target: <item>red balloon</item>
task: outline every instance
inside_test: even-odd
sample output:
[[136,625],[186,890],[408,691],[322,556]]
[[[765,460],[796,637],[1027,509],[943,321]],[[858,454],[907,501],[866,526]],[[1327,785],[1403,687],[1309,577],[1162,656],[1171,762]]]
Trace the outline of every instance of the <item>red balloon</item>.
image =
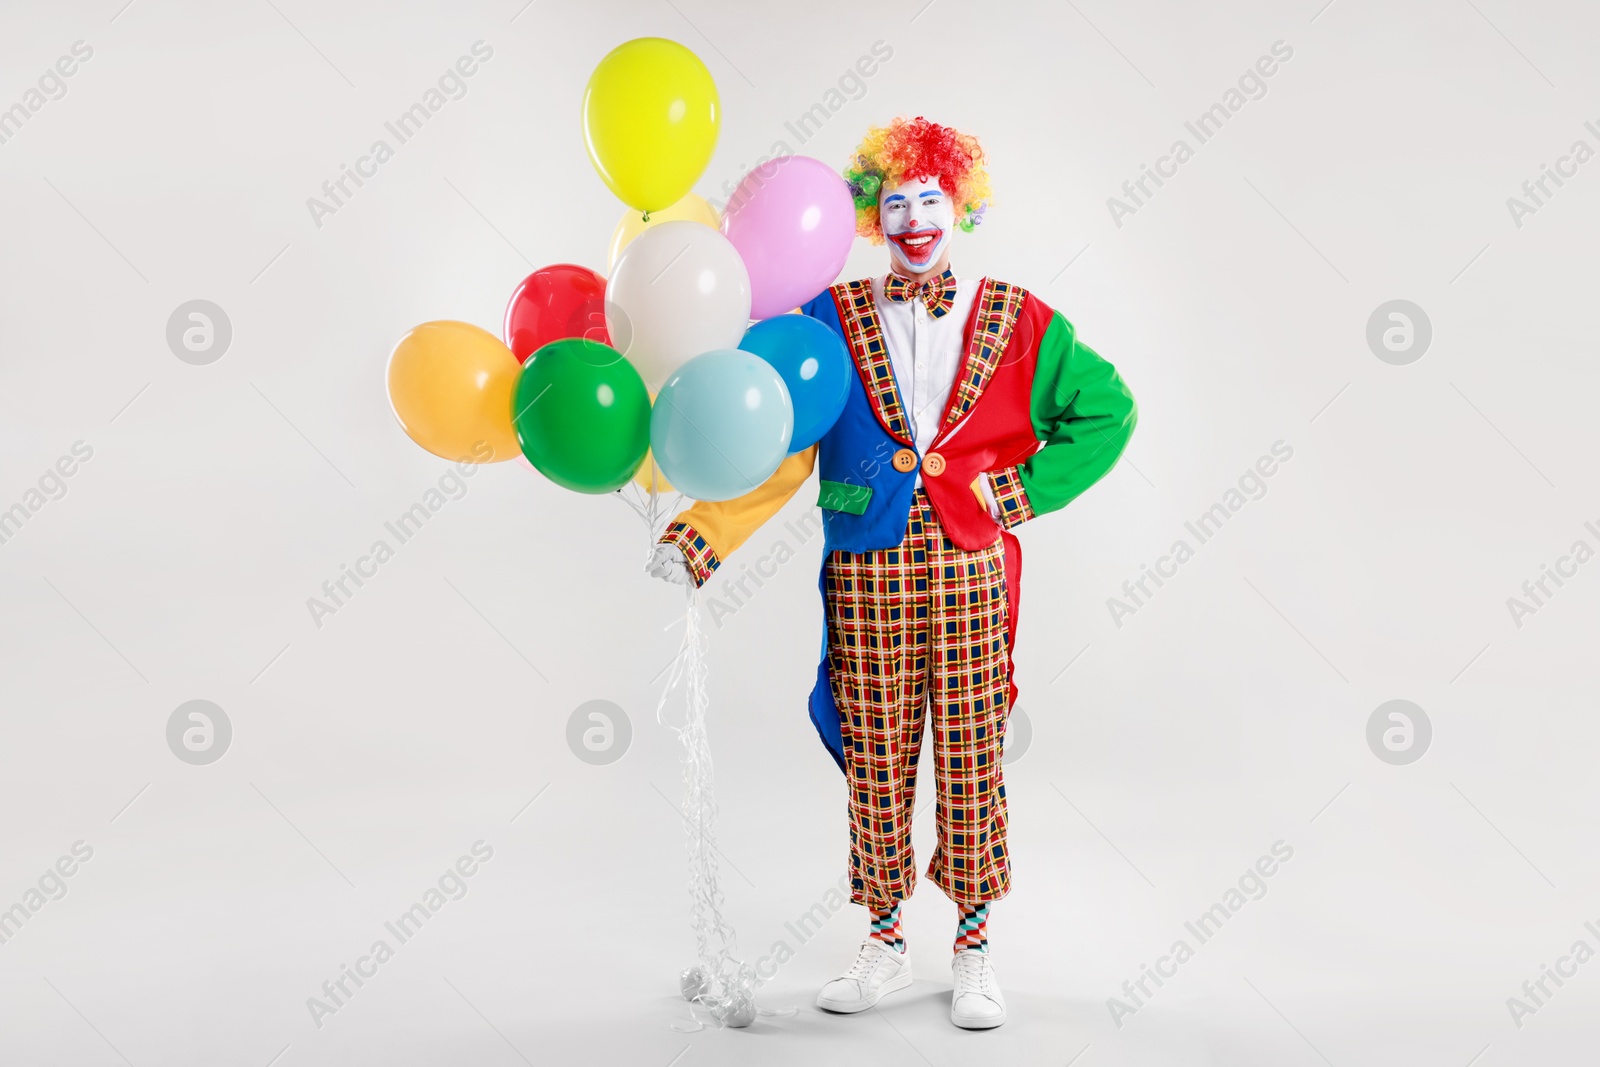
[[504,325],[504,340],[520,363],[547,343],[566,338],[583,338],[607,345],[611,343],[604,312],[606,280],[591,269],[571,264],[557,264],[536,270],[518,285],[507,307]]

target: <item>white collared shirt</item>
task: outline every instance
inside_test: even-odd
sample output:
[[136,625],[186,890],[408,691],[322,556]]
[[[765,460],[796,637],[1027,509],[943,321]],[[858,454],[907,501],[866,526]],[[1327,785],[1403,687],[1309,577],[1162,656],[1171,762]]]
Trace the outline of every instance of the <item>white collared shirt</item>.
[[[911,426],[911,435],[918,455],[925,455],[940,431],[949,399],[964,360],[965,329],[972,313],[980,283],[956,277],[956,291],[951,308],[943,316],[934,318],[920,297],[901,302],[889,300],[884,294],[885,276],[873,279],[874,306],[881,324],[901,402]],[[990,480],[983,476],[977,484],[992,516],[998,518],[999,510]],[[923,480],[919,467],[913,484],[920,487]]]
[[919,297],[898,303],[884,296],[885,276],[873,279],[873,299],[886,342],[900,398],[910,424],[912,438],[918,454],[925,454],[938,434],[947,404],[964,356],[964,332],[975,303],[979,282],[957,278],[954,302],[946,314],[935,319]]

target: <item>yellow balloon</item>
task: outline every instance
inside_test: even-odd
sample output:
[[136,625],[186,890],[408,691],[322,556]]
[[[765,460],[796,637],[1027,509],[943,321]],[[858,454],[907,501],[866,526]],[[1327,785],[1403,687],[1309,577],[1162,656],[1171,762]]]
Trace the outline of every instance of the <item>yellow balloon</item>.
[[704,199],[690,192],[668,207],[659,211],[651,212],[647,220],[638,212],[626,212],[618,223],[612,235],[608,256],[609,269],[614,269],[618,258],[623,248],[646,230],[660,223],[670,221],[691,221],[703,224],[713,229],[720,229],[720,219],[717,213]]
[[582,117],[588,153],[600,176],[620,199],[640,212],[655,212],[672,206],[689,191],[710,160],[718,136],[720,104],[716,86],[708,70],[694,53],[677,42],[661,38],[639,38],[622,44],[605,56],[591,75],[583,97]]
[[632,480],[648,492],[653,489],[656,493],[669,493],[674,491],[664,474],[656,464],[651,454],[647,452],[645,459],[636,472]]
[[421,447],[446,459],[477,463],[500,462],[521,455],[512,420],[512,395],[522,368],[512,353],[497,337],[478,327],[458,321],[435,321],[416,326],[400,340],[390,357],[387,372],[388,390],[392,408],[404,431]]
[[[655,462],[651,451],[647,449],[645,457],[632,480],[647,492],[653,489],[656,494],[674,492],[673,488],[660,468]],[[657,392],[651,391],[649,395],[653,407],[657,396]]]

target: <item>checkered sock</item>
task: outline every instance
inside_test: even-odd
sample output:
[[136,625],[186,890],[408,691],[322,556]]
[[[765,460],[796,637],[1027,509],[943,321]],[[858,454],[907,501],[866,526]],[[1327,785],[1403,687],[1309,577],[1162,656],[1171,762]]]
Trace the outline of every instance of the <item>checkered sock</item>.
[[868,906],[871,916],[871,929],[870,936],[885,943],[896,951],[904,953],[906,946],[901,925],[901,913],[902,901],[896,901],[889,909],[880,909]]
[[954,944],[954,952],[970,949],[987,952],[987,920],[989,916],[990,904],[986,903],[974,905],[960,905],[960,915],[957,934]]

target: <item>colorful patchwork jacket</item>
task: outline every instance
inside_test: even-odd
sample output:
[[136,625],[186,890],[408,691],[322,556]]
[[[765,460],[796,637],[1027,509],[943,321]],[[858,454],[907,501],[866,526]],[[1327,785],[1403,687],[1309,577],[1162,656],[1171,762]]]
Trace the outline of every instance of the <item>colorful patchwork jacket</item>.
[[[801,309],[842,335],[858,371],[842,415],[817,445],[787,458],[762,487],[731,501],[697,503],[676,518],[659,540],[682,549],[697,586],[705,582],[725,558],[785,504],[818,467],[826,552],[860,552],[896,546],[904,536],[919,468],[928,498],[947,534],[960,548],[979,549],[1004,540],[1013,634],[1021,550],[1009,529],[1035,516],[1062,508],[1110,470],[1127,444],[1137,419],[1135,401],[1112,365],[1078,340],[1073,325],[1034,295],[1006,282],[983,280],[966,329],[965,354],[938,435],[924,454],[917,452],[874,305],[870,279],[838,284]],[[843,766],[838,715],[827,680],[827,633],[810,715],[828,749]],[[987,478],[1001,513],[998,522],[991,514],[977,480]]]

